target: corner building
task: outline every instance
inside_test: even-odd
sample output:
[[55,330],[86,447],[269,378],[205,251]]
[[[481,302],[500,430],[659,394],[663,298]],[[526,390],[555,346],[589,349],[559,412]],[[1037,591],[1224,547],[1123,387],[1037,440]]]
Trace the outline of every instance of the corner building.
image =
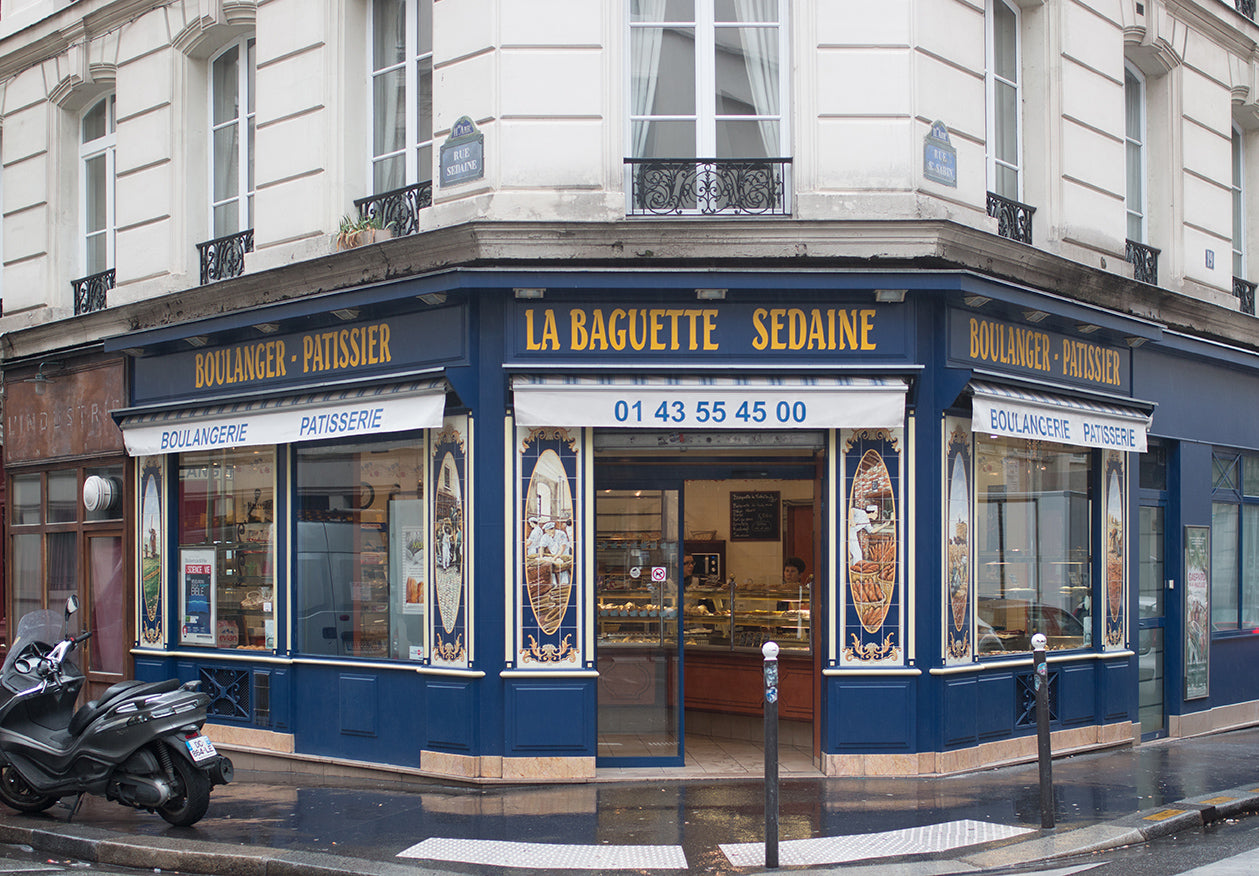
[[1256,24],[1231,4],[1028,2],[938,0],[819,10],[791,0],[513,4],[444,0],[273,2],[130,4],[86,0],[65,9],[30,1],[0,16],[3,135],[6,546],[9,618],[79,592],[95,629],[89,678],[198,679],[213,698],[210,736],[241,764],[496,780],[590,780],[609,767],[678,768],[710,739],[758,737],[762,710],[762,644],[779,644],[781,736],[827,775],[936,775],[1036,756],[1031,635],[1047,635],[1054,751],[1076,751],[1259,723],[1259,691],[1246,668],[1259,653],[1259,452],[1250,415],[1259,400],[1259,342],[1249,264]]

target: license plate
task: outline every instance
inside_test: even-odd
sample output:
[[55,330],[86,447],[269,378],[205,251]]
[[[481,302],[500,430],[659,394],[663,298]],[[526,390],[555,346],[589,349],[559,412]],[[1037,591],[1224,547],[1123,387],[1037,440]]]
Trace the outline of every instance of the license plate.
[[186,739],[185,741],[194,762],[201,762],[210,758],[214,757],[217,753],[210,739],[202,734],[194,737]]

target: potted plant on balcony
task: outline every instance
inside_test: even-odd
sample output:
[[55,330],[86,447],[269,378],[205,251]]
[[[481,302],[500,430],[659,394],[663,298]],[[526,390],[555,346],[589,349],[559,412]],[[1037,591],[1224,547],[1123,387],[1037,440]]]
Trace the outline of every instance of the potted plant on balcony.
[[391,223],[384,223],[377,216],[347,215],[342,218],[336,240],[337,250],[345,250],[385,240],[392,238]]

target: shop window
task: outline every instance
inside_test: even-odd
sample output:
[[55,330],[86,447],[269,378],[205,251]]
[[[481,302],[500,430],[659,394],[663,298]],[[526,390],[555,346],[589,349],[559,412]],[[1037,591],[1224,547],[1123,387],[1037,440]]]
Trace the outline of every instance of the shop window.
[[1212,625],[1215,631],[1259,629],[1259,455],[1217,452],[1213,459],[1211,555]]
[[371,91],[369,104],[371,113],[371,176],[374,193],[378,194],[432,180],[432,0],[375,0],[372,5],[371,28]]
[[1030,651],[1030,637],[1038,631],[1047,635],[1050,649],[1080,648],[1091,644],[1093,593],[1091,576],[1092,548],[1091,517],[1092,453],[1087,450],[1045,443],[986,436],[977,441],[976,458],[977,510],[976,519],[977,589],[980,636],[998,639],[1004,651]]
[[406,442],[381,442],[345,447],[302,446],[296,452],[297,525],[296,538],[298,585],[295,605],[297,649],[304,654],[373,658],[418,659],[425,655],[427,550],[437,549],[436,561],[444,567],[459,561],[463,543],[461,530],[453,533],[448,522],[438,521],[432,533],[426,522],[424,440]]
[[276,648],[274,559],[275,543],[274,503],[275,451],[270,448],[245,448],[230,450],[182,454],[179,459],[178,505],[180,613],[181,643],[244,650],[268,650]]
[[[12,610],[14,621],[33,609],[48,608],[60,611],[71,594],[77,595],[81,603],[81,624],[93,632],[85,667],[93,681],[108,682],[123,677],[127,670],[127,653],[132,640],[125,608],[122,539],[122,490],[125,467],[121,463],[88,467],[60,468],[17,474],[10,478],[10,537]],[[93,512],[84,507],[83,483],[94,474],[112,484]]]

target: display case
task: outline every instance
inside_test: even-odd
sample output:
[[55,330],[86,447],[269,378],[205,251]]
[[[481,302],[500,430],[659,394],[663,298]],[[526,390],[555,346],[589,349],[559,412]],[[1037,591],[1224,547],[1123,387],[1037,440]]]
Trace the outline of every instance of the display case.
[[760,649],[764,642],[773,640],[786,652],[809,653],[811,638],[811,588],[805,584],[795,588],[749,587],[739,584],[727,583],[719,586],[701,586],[688,588],[683,595],[683,639],[686,646],[726,649]]
[[235,540],[216,545],[218,587],[214,634],[216,647],[246,650],[270,650],[275,648],[274,594],[272,566],[271,523],[243,524],[234,528]]

